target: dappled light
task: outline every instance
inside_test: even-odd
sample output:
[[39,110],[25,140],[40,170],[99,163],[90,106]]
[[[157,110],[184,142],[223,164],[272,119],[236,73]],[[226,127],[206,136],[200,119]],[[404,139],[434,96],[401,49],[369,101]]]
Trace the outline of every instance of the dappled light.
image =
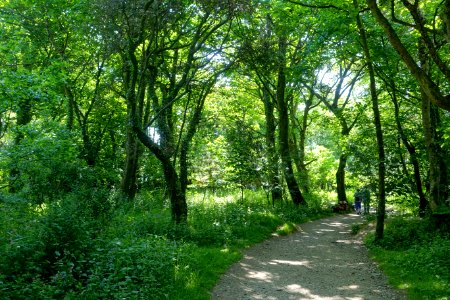
[[249,271],[247,275],[246,276],[247,278],[254,279],[267,282],[271,282],[276,279],[273,274],[268,272],[262,271]]
[[[231,268],[228,274],[224,275],[218,285],[213,291],[213,299],[328,299],[332,300],[349,299],[397,299],[398,295],[387,287],[385,279],[370,260],[360,242],[350,236],[350,225],[359,219],[359,215],[348,215],[311,222],[301,225],[302,230],[288,237],[276,237],[262,243],[247,251],[242,261]],[[313,232],[315,239],[310,238]]]
[[279,260],[273,260],[268,263],[270,264],[278,264],[282,265],[297,266],[304,266],[308,268],[310,263],[309,261],[297,261]]

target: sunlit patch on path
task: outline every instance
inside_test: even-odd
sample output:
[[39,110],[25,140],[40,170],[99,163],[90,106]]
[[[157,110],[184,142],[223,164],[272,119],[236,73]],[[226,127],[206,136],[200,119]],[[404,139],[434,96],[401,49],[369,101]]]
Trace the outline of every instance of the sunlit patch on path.
[[337,216],[303,224],[299,231],[289,236],[272,238],[246,251],[243,259],[231,267],[228,272],[224,274],[212,293],[212,298],[217,300],[226,299],[240,300],[249,299],[281,300],[288,299],[312,299],[337,300],[346,299],[350,300],[377,299],[403,299],[401,294],[388,287],[385,278],[375,265],[367,256],[367,252],[361,242],[354,239],[350,234],[352,223],[361,221],[360,216],[354,214]]

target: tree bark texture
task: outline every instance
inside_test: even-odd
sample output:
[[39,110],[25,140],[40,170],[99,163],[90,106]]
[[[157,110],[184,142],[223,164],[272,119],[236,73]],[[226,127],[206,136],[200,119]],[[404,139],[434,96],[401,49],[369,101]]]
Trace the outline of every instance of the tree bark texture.
[[[188,153],[193,138],[196,132],[201,119],[203,108],[207,97],[210,93],[212,88],[216,82],[218,77],[220,73],[215,74],[208,82],[204,84],[203,88],[199,94],[193,96],[196,97],[195,106],[193,110],[191,119],[189,119],[186,132],[184,136],[180,135],[180,142],[181,147],[180,152],[180,160],[179,165],[180,171],[180,175],[181,193],[186,194],[187,187],[188,183]],[[185,110],[185,115],[187,112]]]
[[318,105],[318,103],[314,105],[313,104],[314,93],[311,92],[308,99],[304,102],[304,106],[303,113],[301,121],[296,118],[297,105],[295,104],[291,105],[291,112],[290,114],[292,122],[292,126],[297,128],[298,132],[298,141],[295,132],[291,131],[292,140],[291,147],[291,151],[299,176],[301,189],[306,193],[309,193],[309,176],[305,159],[305,148],[307,129],[309,125],[308,123],[309,117],[309,113],[312,108]]
[[[338,169],[336,173],[336,185],[337,185],[336,189],[338,198],[338,202],[344,202],[348,203],[348,198],[347,200],[346,193],[345,174],[348,157],[349,155],[346,149],[345,150],[346,145],[341,149],[342,152],[339,158],[339,162]],[[338,115],[338,119],[340,120],[341,126],[341,135],[346,144],[352,127],[348,127],[346,120],[342,115]]]
[[295,205],[306,205],[306,201],[303,196],[300,190],[293,171],[292,165],[292,161],[289,149],[289,124],[288,105],[285,98],[286,80],[285,70],[286,64],[286,48],[287,46],[285,37],[279,37],[279,64],[277,82],[277,91],[276,95],[279,117],[279,146],[283,172],[292,200]]
[[124,196],[129,200],[134,200],[137,190],[137,174],[139,157],[138,150],[138,142],[135,134],[131,128],[127,128],[126,141],[126,154],[124,170],[122,178],[121,186],[121,190]]
[[[299,133],[298,154],[299,160],[298,169],[300,176],[301,180],[301,184],[305,192],[309,194],[309,176],[307,166],[305,159],[305,151],[306,137],[308,124],[309,112],[311,105],[308,100],[305,106],[302,122],[301,129]],[[311,94],[311,99],[313,96]]]

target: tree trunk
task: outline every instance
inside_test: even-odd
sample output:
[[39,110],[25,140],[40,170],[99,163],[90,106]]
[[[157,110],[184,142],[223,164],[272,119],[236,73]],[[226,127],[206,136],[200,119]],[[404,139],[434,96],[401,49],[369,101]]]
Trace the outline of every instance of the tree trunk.
[[336,173],[337,192],[338,198],[338,202],[348,202],[346,195],[345,178],[345,170],[348,157],[347,153],[342,153],[340,156],[338,169]]
[[171,206],[172,220],[178,224],[187,222],[187,205],[185,193],[183,192],[180,179],[169,157],[165,155],[162,149],[153,141],[150,138],[143,130],[136,126],[134,126],[133,129],[137,136],[140,142],[150,150],[157,158],[161,163],[163,169],[164,175],[165,180],[169,195]]
[[308,173],[305,162],[304,138],[305,137],[301,137],[306,133],[299,127],[299,140],[298,142],[295,133],[292,133],[290,141],[290,151],[293,156],[293,160],[295,165],[297,169],[297,175],[299,179],[299,184],[301,188],[305,193],[309,193],[309,178]]
[[[339,76],[338,80],[335,84],[334,96],[330,102],[327,95],[321,95],[317,93],[311,88],[310,91],[314,93],[336,118],[339,121],[341,129],[341,140],[346,145],[340,145],[341,153],[338,170],[336,174],[336,189],[338,197],[338,203],[349,203],[346,196],[345,173],[346,165],[349,153],[346,150],[348,142],[348,137],[351,131],[356,124],[359,118],[359,114],[357,114],[353,121],[349,124],[347,115],[346,117],[343,112],[348,102],[352,91],[361,71],[357,72],[351,80],[350,85],[346,87],[345,80],[351,73],[351,69],[355,62],[353,58],[351,61],[339,66]],[[347,93],[345,102],[339,107],[339,101],[344,95],[344,93]]]
[[[348,200],[346,196],[345,172],[348,157],[348,153],[345,149],[341,149],[342,152],[339,158],[339,162],[338,169],[336,173],[336,183],[337,187],[336,188],[338,199],[338,203],[343,202],[348,203]],[[346,120],[341,116],[339,116],[340,121],[342,129],[341,130],[341,135],[346,144],[351,130],[348,126]],[[345,144],[344,148],[347,146]]]
[[137,190],[137,183],[138,157],[138,142],[132,128],[128,128],[126,138],[126,155],[125,162],[124,171],[121,184],[121,190],[124,196],[129,200],[134,200]]
[[424,129],[425,142],[428,154],[429,166],[429,197],[431,210],[435,212],[437,208],[445,205],[445,202],[448,196],[448,191],[447,187],[448,181],[447,167],[443,156],[442,149],[438,143],[436,129],[432,104],[424,93],[422,95],[422,118]]
[[180,181],[175,169],[170,161],[161,161],[164,170],[164,174],[166,183],[168,189],[171,206],[172,220],[178,224],[187,222],[187,205],[185,193],[183,192]]
[[124,170],[122,178],[121,187],[122,194],[129,200],[133,200],[136,194],[137,190],[138,151],[138,142],[134,131],[134,126],[138,126],[140,117],[138,114],[137,105],[136,88],[138,77],[138,63],[135,55],[135,51],[137,46],[130,41],[128,52],[124,57],[124,63],[125,67],[124,76],[124,81],[126,93],[127,107],[127,121],[126,148],[126,154]]
[[309,98],[303,103],[305,104],[303,112],[301,124],[297,119],[295,115],[296,114],[297,106],[296,104],[291,106],[291,112],[290,112],[292,123],[298,130],[298,142],[296,136],[294,132],[292,134],[292,139],[291,152],[294,156],[294,160],[299,176],[301,189],[306,193],[309,193],[309,177],[307,168],[307,164],[305,162],[305,148],[306,134],[309,123],[308,125],[309,112],[313,106],[312,103],[315,94],[311,93]]
[[285,71],[286,63],[286,51],[287,46],[285,37],[279,37],[279,67],[278,71],[277,94],[276,93],[279,117],[279,146],[283,172],[292,200],[295,205],[306,205],[306,202],[300,190],[297,182],[295,178],[292,166],[292,161],[289,149],[289,130],[288,132],[289,125],[288,106],[285,99],[286,79]]
[[86,119],[83,119],[83,122],[79,125],[81,125],[81,132],[83,143],[82,155],[88,166],[92,167],[95,166],[97,158],[97,152],[90,138],[88,130],[88,123]]
[[423,187],[421,178],[420,173],[420,168],[419,163],[414,145],[409,142],[407,137],[402,127],[399,115],[399,105],[397,100],[395,83],[392,79],[390,83],[392,90],[392,100],[394,104],[394,111],[397,128],[398,131],[403,144],[404,144],[410,156],[411,164],[413,165],[414,175],[414,181],[417,193],[419,197],[419,216],[424,218],[426,210],[428,206],[428,202],[423,191]]
[[208,93],[207,93],[200,97],[203,97],[199,101],[200,103],[195,107],[195,111],[193,112],[193,116],[189,122],[187,131],[185,137],[181,140],[180,160],[179,164],[180,170],[180,177],[181,191],[185,196],[188,182],[188,153],[190,146],[190,144],[193,138],[201,119],[201,115],[203,107],[206,97]]
[[298,146],[299,162],[298,169],[300,176],[302,186],[305,192],[305,193],[309,193],[309,176],[306,163],[305,162],[305,150],[306,132],[308,125],[308,121],[309,107],[307,104],[303,115],[303,119],[301,129],[299,133],[299,142]]
[[[386,174],[385,165],[385,154],[383,136],[379,106],[375,78],[374,68],[366,33],[361,19],[359,13],[356,16],[356,21],[367,66],[369,72],[370,86],[370,91],[372,103],[372,107],[374,116],[374,124],[376,133],[378,156],[378,196],[377,219],[375,239],[377,242],[383,238],[384,231],[385,209],[385,172]],[[358,4],[357,0],[353,0],[353,3],[356,10],[359,10]],[[372,1],[368,0],[367,1],[370,5]]]
[[[265,137],[267,149],[266,153],[267,161],[267,171],[269,191],[272,199],[272,206],[274,206],[276,202],[281,202],[283,197],[282,192],[282,187],[280,182],[279,161],[279,155],[276,146],[276,123],[274,113],[276,102],[276,96],[271,91],[271,86],[266,73],[268,70],[263,68],[262,70],[255,69],[261,84],[260,90],[261,92],[260,97],[263,102],[266,125]],[[265,19],[265,29],[261,33],[265,39],[264,44],[268,47],[265,49],[270,51],[269,42],[272,36],[273,27],[273,22],[270,14],[266,14]]]
[[282,201],[282,192],[279,175],[279,159],[278,154],[276,150],[275,143],[275,135],[276,129],[274,113],[274,103],[271,98],[269,92],[265,86],[262,89],[262,99],[264,103],[264,109],[266,124],[266,129],[265,136],[267,147],[267,152],[266,152],[268,163],[268,172],[269,188],[271,193],[272,199],[272,205],[274,206],[276,202]]
[[[428,154],[429,166],[429,180],[430,188],[429,200],[432,211],[436,211],[437,208],[444,206],[448,196],[448,179],[447,168],[444,157],[443,151],[439,143],[440,138],[437,131],[439,120],[439,111],[432,105],[427,93],[421,88],[422,104],[422,117],[424,132],[425,142]],[[429,67],[427,57],[423,43],[419,40],[419,59],[424,70],[427,72]]]

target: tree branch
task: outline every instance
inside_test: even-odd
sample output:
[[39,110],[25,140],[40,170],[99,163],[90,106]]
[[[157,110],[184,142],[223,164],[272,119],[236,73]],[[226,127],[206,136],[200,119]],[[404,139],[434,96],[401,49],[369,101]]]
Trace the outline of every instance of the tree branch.
[[342,8],[332,4],[320,5],[314,5],[301,2],[292,0],[287,0],[287,2],[305,7],[311,8],[324,9],[335,9],[341,11],[347,12],[348,14],[348,11]]
[[371,11],[377,22],[381,25],[391,44],[399,54],[406,65],[426,94],[434,104],[450,112],[450,95],[444,96],[435,82],[428,76],[424,70],[419,67],[414,59],[397,34],[397,33],[381,11],[376,0],[366,0],[367,3]]

